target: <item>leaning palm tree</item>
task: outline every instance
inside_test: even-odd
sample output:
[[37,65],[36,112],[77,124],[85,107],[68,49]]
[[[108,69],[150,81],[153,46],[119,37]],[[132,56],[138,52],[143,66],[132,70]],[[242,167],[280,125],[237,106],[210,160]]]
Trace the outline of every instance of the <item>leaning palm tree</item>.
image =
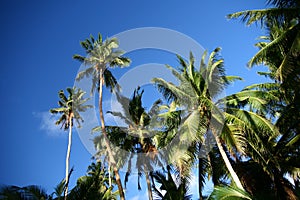
[[[180,140],[191,144],[198,143],[198,148],[204,141],[205,135],[213,135],[215,139],[223,160],[231,176],[233,181],[237,186],[239,188],[243,190],[243,187],[227,156],[222,144],[220,137],[217,133],[218,129],[221,130],[224,123],[222,113],[216,106],[213,100],[224,88],[227,85],[232,81],[241,78],[233,76],[225,76],[223,60],[218,57],[219,47],[210,54],[207,65],[205,64],[206,52],[203,56],[200,65],[200,69],[198,70],[194,67],[195,60],[192,54],[190,54],[190,60],[188,64],[182,57],[178,56],[180,64],[179,71],[178,71],[170,66],[167,66],[172,72],[175,77],[179,80],[179,86],[159,78],[152,79],[159,89],[168,100],[172,100],[174,101],[185,110],[181,127],[178,133],[182,135]],[[190,157],[196,154],[194,153]]]
[[112,74],[109,68],[118,67],[124,67],[130,65],[130,59],[122,56],[124,52],[116,49],[119,47],[117,38],[111,38],[103,41],[100,32],[96,40],[91,34],[90,39],[81,42],[81,45],[84,49],[87,55],[86,57],[79,55],[74,55],[73,58],[81,62],[89,68],[86,69],[78,73],[76,80],[79,81],[85,77],[92,76],[92,82],[91,93],[93,93],[96,89],[99,95],[98,103],[101,126],[101,131],[104,137],[108,155],[109,157],[109,161],[112,165],[119,191],[121,199],[125,199],[125,197],[119,173],[117,165],[113,156],[113,152],[110,145],[105,128],[105,122],[102,103],[103,97],[103,86],[110,88],[111,92],[117,90],[119,86],[118,86],[116,78]]
[[[203,59],[200,65],[200,70],[196,70],[194,66],[193,57],[188,64],[180,57],[181,67],[179,72],[172,68],[171,69],[173,73],[179,80],[179,85],[168,83],[161,79],[154,79],[158,85],[159,89],[170,99],[174,100],[182,109],[183,114],[179,134],[183,134],[182,139],[188,138],[192,138],[188,152],[188,161],[181,161],[187,169],[191,168],[191,163],[198,158],[199,180],[204,180],[201,174],[205,173],[212,174],[213,181],[217,186],[219,183],[219,178],[224,175],[224,169],[220,174],[220,167],[216,167],[215,157],[222,158],[234,182],[238,188],[243,189],[242,184],[232,164],[235,164],[233,158],[240,162],[239,157],[246,154],[245,145],[254,152],[258,150],[262,152],[266,149],[262,144],[261,138],[273,138],[278,135],[278,131],[267,118],[261,115],[266,111],[268,102],[272,99],[276,99],[272,92],[256,91],[252,91],[246,90],[223,98],[216,102],[212,102],[215,95],[231,81],[241,78],[226,76],[222,70],[223,66],[223,60],[218,60],[216,55],[218,48],[210,57],[207,65],[205,65]],[[218,151],[209,155],[207,159],[200,159],[196,153],[200,151],[202,146],[206,146],[202,139],[204,135],[207,142],[210,136],[215,138]],[[223,125],[220,129],[220,135],[215,134],[215,125],[219,126],[218,121],[223,114],[224,118]],[[201,199],[201,185],[199,181],[199,195]],[[212,130],[210,130],[209,124],[213,122]],[[205,170],[205,165],[209,166],[210,170]],[[243,107],[248,109],[239,109]],[[217,105],[220,109],[215,108]]]
[[55,125],[61,125],[61,127],[65,130],[69,130],[68,139],[68,145],[66,159],[65,182],[65,187],[64,196],[65,200],[67,199],[68,188],[69,178],[69,164],[70,156],[72,141],[72,134],[73,122],[75,119],[79,126],[83,121],[82,117],[80,116],[80,112],[83,112],[92,107],[91,105],[84,105],[88,99],[84,99],[83,96],[86,93],[81,90],[82,89],[74,88],[67,88],[68,94],[69,92],[68,98],[65,94],[63,90],[60,90],[58,95],[59,95],[60,100],[58,102],[59,107],[51,109],[50,112],[53,114],[60,114],[60,118],[56,121]]

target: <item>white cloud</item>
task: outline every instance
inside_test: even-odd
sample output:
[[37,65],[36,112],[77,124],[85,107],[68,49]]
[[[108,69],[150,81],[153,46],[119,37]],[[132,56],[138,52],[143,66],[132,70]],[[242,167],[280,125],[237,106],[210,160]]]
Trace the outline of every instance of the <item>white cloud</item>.
[[33,116],[41,120],[40,121],[39,129],[45,131],[49,136],[53,136],[57,137],[60,136],[64,136],[65,134],[65,133],[61,127],[60,129],[61,125],[55,125],[56,120],[57,122],[58,116],[53,115],[48,111],[44,111],[42,112],[33,112]]

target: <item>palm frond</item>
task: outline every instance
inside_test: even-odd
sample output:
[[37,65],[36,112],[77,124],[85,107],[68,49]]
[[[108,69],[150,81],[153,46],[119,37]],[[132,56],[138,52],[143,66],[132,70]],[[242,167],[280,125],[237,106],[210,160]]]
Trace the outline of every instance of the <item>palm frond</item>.
[[[298,72],[296,71],[295,66],[300,66],[299,57],[300,59],[300,28],[298,28],[298,32],[290,48],[287,56],[286,56],[277,70],[276,75],[279,79],[280,80],[286,80],[289,74],[294,73],[299,74],[299,69]],[[297,25],[300,27],[300,24]],[[298,59],[298,64],[297,62]]]
[[[285,41],[286,43],[286,38],[290,36],[291,35],[293,35],[296,29],[294,27],[290,27],[290,28],[282,33],[276,38],[270,42],[266,45],[261,48],[250,60],[247,65],[251,68],[252,67],[255,65],[264,64],[264,61],[265,63],[267,56],[266,58],[267,53],[271,52],[274,49],[278,49],[280,45],[281,46],[284,46]],[[286,55],[281,55],[284,56]]]
[[283,9],[277,8],[270,8],[266,9],[250,10],[249,10],[238,12],[231,14],[227,15],[227,18],[232,19],[236,18],[240,18],[242,22],[246,23],[248,26],[254,23],[262,24],[260,25],[263,26],[265,21],[282,21],[284,20],[284,16],[291,16],[290,18],[294,17],[290,15],[292,14],[290,13],[296,13],[298,12],[298,8],[287,8]]
[[179,97],[181,99],[186,99],[187,102],[189,99],[189,95],[184,92],[177,87],[177,86],[172,83],[168,82],[161,78],[155,78],[151,81],[154,82],[156,87],[157,87],[158,91],[162,93],[165,98],[169,101],[178,101]]
[[218,186],[216,187],[215,187],[212,193],[209,197],[208,199],[211,200],[233,200],[246,199],[251,200],[253,199],[250,194],[249,195],[246,191],[240,190],[242,189],[226,186],[221,186],[223,187]]
[[225,114],[226,117],[230,122],[237,123],[244,128],[245,128],[249,130],[254,133],[263,133],[271,137],[275,137],[279,135],[278,129],[268,120],[262,116],[256,113],[244,110],[242,110],[234,108],[227,108],[227,112]]

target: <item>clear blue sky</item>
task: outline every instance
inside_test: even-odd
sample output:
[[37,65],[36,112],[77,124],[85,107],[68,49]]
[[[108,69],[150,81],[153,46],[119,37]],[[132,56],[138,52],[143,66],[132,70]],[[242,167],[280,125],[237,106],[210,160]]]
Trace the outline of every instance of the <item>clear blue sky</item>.
[[[194,0],[188,1],[170,0],[161,0],[143,1],[139,0],[117,1],[107,1],[93,0],[89,1],[69,0],[40,1],[36,0],[19,1],[15,0],[4,0],[0,1],[1,29],[0,35],[1,53],[0,83],[2,112],[0,118],[1,128],[0,151],[1,158],[0,171],[0,184],[12,184],[21,186],[32,184],[42,185],[51,193],[53,188],[64,176],[65,158],[67,143],[67,134],[54,127],[49,117],[48,110],[57,105],[57,91],[73,85],[75,77],[80,64],[72,59],[72,55],[76,53],[84,54],[78,42],[86,38],[91,34],[95,35],[100,31],[105,38],[126,30],[141,27],[162,27],[176,30],[193,38],[209,51],[218,46],[222,47],[222,53],[228,74],[240,75],[245,81],[234,85],[233,89],[237,91],[246,85],[261,81],[255,74],[256,69],[250,70],[245,67],[249,58],[258,50],[254,47],[255,39],[264,33],[254,26],[249,28],[237,20],[229,21],[225,18],[227,14],[242,10],[261,8],[265,7],[265,1],[224,0],[204,1]],[[71,180],[72,186],[80,175],[84,175],[91,160],[91,156],[82,144],[75,131],[71,156],[71,164],[75,170]],[[145,62],[160,62],[156,59],[151,57],[133,59],[133,66]],[[128,196],[136,199],[145,192],[145,187],[142,192],[135,194],[129,191]]]

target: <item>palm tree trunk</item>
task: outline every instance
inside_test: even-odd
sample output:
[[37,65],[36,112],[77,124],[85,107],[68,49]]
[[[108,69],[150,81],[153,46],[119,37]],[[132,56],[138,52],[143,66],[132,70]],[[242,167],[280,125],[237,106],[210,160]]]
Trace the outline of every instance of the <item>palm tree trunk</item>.
[[113,186],[112,185],[111,174],[111,167],[109,162],[108,170],[109,182],[109,187]]
[[245,191],[240,180],[239,179],[230,162],[223,147],[219,137],[214,131],[212,131],[214,136],[216,140],[217,145],[222,157],[227,168],[234,182],[238,188],[244,191]]
[[68,124],[69,122],[69,129],[68,140],[68,144],[66,160],[66,164],[65,179],[65,185],[64,196],[64,200],[67,200],[68,191],[69,177],[69,164],[71,148],[72,140],[72,117],[70,117]]
[[198,169],[198,178],[199,176],[198,181],[198,188],[199,196],[199,200],[203,200],[202,189],[200,182],[201,181],[200,176],[202,172],[201,168],[200,167],[201,158],[199,156],[198,160],[199,164]]
[[101,68],[100,70],[100,74],[99,97],[99,103],[98,101],[99,109],[99,113],[100,117],[102,134],[103,134],[105,141],[108,154],[109,158],[109,162],[111,163],[115,176],[121,200],[125,200],[125,197],[121,181],[118,169],[116,166],[116,163],[114,158],[112,152],[105,128],[105,123],[104,118],[102,105],[103,91],[103,80],[104,82],[103,76],[103,72]]

